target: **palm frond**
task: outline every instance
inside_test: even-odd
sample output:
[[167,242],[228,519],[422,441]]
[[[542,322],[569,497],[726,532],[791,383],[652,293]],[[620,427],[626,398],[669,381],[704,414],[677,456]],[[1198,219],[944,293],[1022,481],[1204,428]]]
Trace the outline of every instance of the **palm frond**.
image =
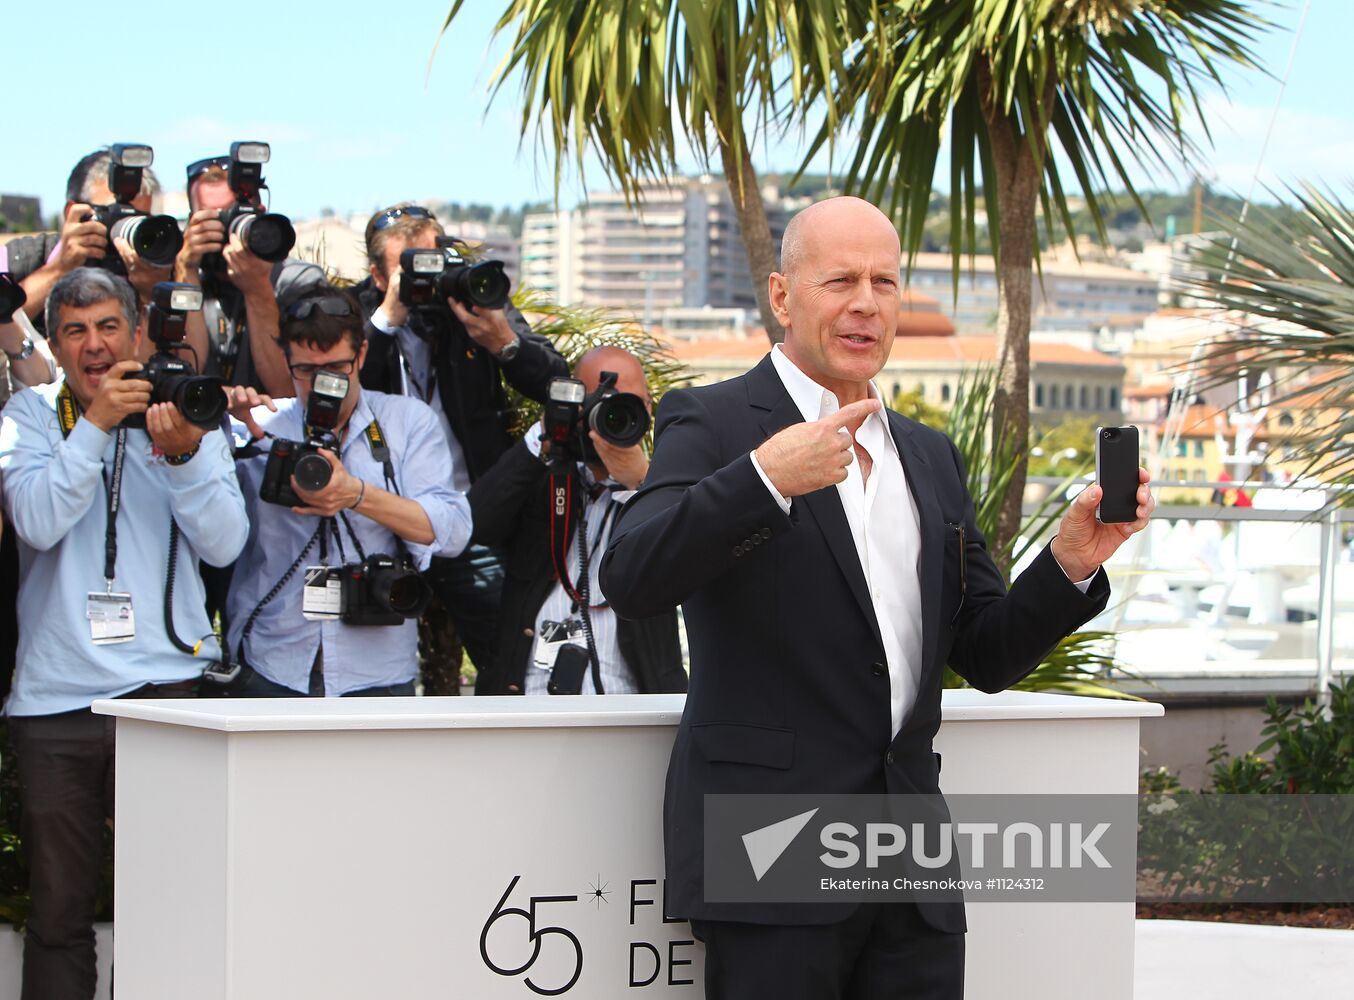
[[1299,459],[1306,461],[1306,473],[1315,477],[1348,479],[1354,451],[1354,210],[1335,193],[1307,183],[1289,189],[1300,210],[1289,215],[1256,206],[1244,220],[1219,220],[1223,233],[1197,251],[1184,285],[1191,294],[1228,312],[1237,324],[1232,334],[1203,352],[1200,389],[1233,381],[1242,373],[1267,370],[1273,379],[1271,404],[1300,401],[1316,422],[1284,443]]

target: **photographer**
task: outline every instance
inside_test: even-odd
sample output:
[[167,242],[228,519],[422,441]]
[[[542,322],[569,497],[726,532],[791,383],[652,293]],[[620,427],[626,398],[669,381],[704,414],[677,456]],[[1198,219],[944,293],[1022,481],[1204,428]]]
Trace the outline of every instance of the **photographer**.
[[204,608],[197,561],[226,565],[240,552],[249,528],[225,435],[190,423],[172,402],[151,403],[154,388],[134,360],[141,334],[134,291],[126,281],[103,270],[77,268],[54,283],[46,297],[46,326],[64,377],[55,383],[18,393],[6,407],[0,435],[0,468],[6,509],[19,539],[23,566],[17,606],[21,628],[17,670],[5,708],[17,756],[22,802],[21,836],[28,860],[32,901],[24,952],[24,996],[88,1000],[96,987],[93,918],[105,821],[113,815],[114,719],[90,713],[91,702],[104,697],[191,697],[216,646]]
[[[445,234],[439,222],[425,208],[404,204],[374,214],[364,233],[371,277],[355,289],[369,318],[369,354],[360,374],[364,387],[421,398],[436,411],[458,468],[457,489],[465,490],[512,446],[512,412],[507,387],[533,400],[544,401],[550,379],[568,374],[567,364],[547,338],[536,335],[511,302],[498,309],[468,306],[451,296],[413,310],[401,300],[401,257],[405,250],[435,250]],[[421,645],[425,682],[447,694],[457,693],[460,662],[457,636],[476,665],[492,662],[503,573],[498,553],[476,543],[457,559],[434,559],[429,575],[436,599],[424,621]]]
[[[95,208],[116,202],[110,183],[110,169],[113,165],[112,149],[106,147],[82,157],[68,177],[62,227],[59,234],[47,233],[19,237],[0,247],[0,270],[10,271],[22,284],[27,295],[25,311],[39,331],[45,335],[44,306],[51,287],[64,275],[104,258],[111,251],[116,253],[141,302],[147,302],[154,283],[171,279],[173,268],[153,265],[137,255],[126,239],[118,238],[110,249],[108,226],[93,217]],[[161,188],[150,166],[140,170],[140,191],[129,202],[137,211],[149,214],[153,197]]]
[[[236,389],[233,411],[254,443],[236,463],[252,522],[249,542],[237,565],[228,600],[230,649],[244,670],[226,693],[249,696],[394,695],[413,694],[417,643],[415,619],[427,600],[421,576],[434,552],[460,552],[471,536],[469,504],[453,485],[454,467],[434,413],[423,402],[362,389],[356,377],[367,352],[359,306],[348,294],[326,286],[290,305],[281,325],[281,342],[294,383],[295,397],[273,403],[246,389]],[[384,570],[371,571],[378,555],[386,560]]]
[[[187,167],[187,192],[191,212],[174,269],[176,281],[199,285],[204,291],[200,338],[208,344],[209,359],[204,370],[224,376],[232,385],[250,386],[276,397],[289,396],[293,390],[285,359],[277,341],[281,307],[325,282],[321,267],[287,257],[296,237],[288,221],[277,215],[267,216],[277,236],[260,255],[252,251],[240,232],[228,234],[224,219],[237,204],[262,212],[259,190],[264,186],[254,163],[243,163],[230,155],[202,158]],[[261,146],[266,157],[266,143],[236,143],[251,150]]]
[[[611,610],[596,576],[618,509],[646,477],[649,462],[640,442],[648,426],[649,395],[641,363],[619,347],[602,347],[589,352],[578,362],[578,383],[563,379],[556,385],[589,396],[579,405],[547,403],[546,417],[474,484],[470,493],[477,542],[506,546],[503,602],[497,659],[479,669],[476,694],[657,693],[686,691],[675,610],[646,620],[622,620]],[[590,420],[590,404],[601,409],[621,398],[597,393],[606,373],[615,373],[614,391],[631,394],[631,412],[616,412],[610,420]],[[552,531],[554,488],[564,489],[568,499],[565,530]],[[617,445],[589,426],[594,422],[602,427],[624,427],[629,445]]]

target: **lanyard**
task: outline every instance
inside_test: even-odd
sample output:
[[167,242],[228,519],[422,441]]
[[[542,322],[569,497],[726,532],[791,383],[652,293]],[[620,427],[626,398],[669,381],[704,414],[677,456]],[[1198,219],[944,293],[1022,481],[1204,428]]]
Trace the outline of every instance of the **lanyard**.
[[[126,427],[117,428],[113,469],[110,483],[105,469],[104,480],[107,496],[107,519],[106,523],[104,575],[107,593],[112,593],[117,553],[116,522],[120,506],[120,498],[126,449]],[[69,436],[79,416],[79,407],[67,384],[63,384],[58,394],[57,409],[59,424],[64,438]]]

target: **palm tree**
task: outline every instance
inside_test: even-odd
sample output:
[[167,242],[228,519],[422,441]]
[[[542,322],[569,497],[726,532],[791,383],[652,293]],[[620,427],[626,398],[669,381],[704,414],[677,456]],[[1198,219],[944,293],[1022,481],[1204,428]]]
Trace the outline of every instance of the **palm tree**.
[[1334,194],[1307,183],[1291,189],[1299,210],[1298,214],[1254,208],[1241,220],[1222,220],[1223,235],[1201,250],[1196,261],[1202,267],[1185,281],[1192,294],[1245,316],[1237,332],[1206,351],[1202,359],[1207,384],[1230,382],[1243,371],[1270,371],[1273,404],[1300,398],[1315,422],[1286,444],[1313,476],[1349,479],[1354,460],[1354,210]]
[[[962,254],[977,243],[980,193],[997,262],[1000,303],[997,321],[998,379],[993,425],[1022,443],[1029,435],[1029,329],[1039,216],[1075,235],[1067,188],[1079,187],[1101,239],[1105,238],[1102,190],[1124,188],[1146,216],[1131,175],[1139,163],[1167,168],[1174,157],[1189,162],[1200,152],[1190,132],[1206,130],[1197,87],[1208,80],[1220,86],[1221,65],[1254,66],[1248,44],[1269,25],[1236,0],[899,0],[881,6],[870,37],[855,35],[851,24],[840,33],[838,47],[848,52],[846,74],[838,82],[837,107],[853,109],[858,138],[845,176],[847,187],[890,207],[910,250],[919,248],[944,136],[948,129],[952,251],[957,288]],[[1018,530],[1026,467],[1023,455],[1010,479],[994,541],[1006,545]],[[810,155],[837,135],[842,126],[825,120]]]
[[[679,139],[686,141],[707,167],[716,148],[740,227],[763,325],[774,343],[784,335],[770,308],[766,280],[778,264],[751,152],[751,142],[779,116],[785,95],[800,101],[814,79],[823,80],[842,70],[841,51],[832,44],[843,30],[853,39],[866,33],[867,22],[848,0],[658,0],[509,0],[494,32],[515,31],[512,47],[494,76],[494,95],[520,69],[523,135],[534,129],[555,153],[557,191],[564,162],[572,156],[582,174],[586,152],[593,150],[628,200],[639,197],[642,183],[677,176]],[[834,129],[838,120],[832,88],[821,88],[826,119]],[[443,26],[444,33],[464,2],[455,0]]]

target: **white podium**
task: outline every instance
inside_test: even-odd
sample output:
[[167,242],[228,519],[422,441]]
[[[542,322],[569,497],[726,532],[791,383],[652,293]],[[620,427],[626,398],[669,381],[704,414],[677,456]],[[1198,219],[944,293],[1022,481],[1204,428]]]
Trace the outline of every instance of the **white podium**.
[[[260,1000],[568,996],[595,1000],[652,995],[700,997],[703,956],[686,923],[664,920],[661,809],[664,775],[682,696],[586,696],[570,698],[99,701],[94,711],[118,716],[115,963],[116,995],[137,1000]],[[1048,695],[948,692],[937,748],[943,755],[945,792],[1134,792],[1137,778],[1139,718],[1161,713],[1160,706]],[[966,997],[1132,998],[1133,909],[1125,904],[971,904]]]

